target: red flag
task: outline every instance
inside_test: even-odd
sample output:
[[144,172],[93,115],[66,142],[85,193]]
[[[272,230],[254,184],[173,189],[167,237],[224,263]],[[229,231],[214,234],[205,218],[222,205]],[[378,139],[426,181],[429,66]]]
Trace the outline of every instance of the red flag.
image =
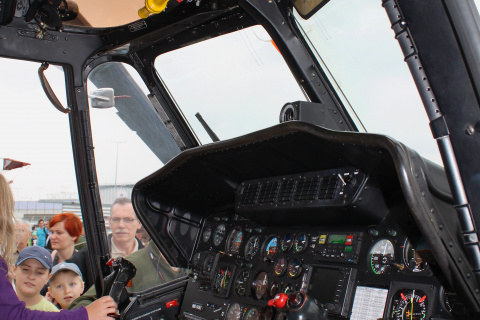
[[22,167],[32,165],[29,163],[23,162],[7,158],[4,158],[3,169],[4,170],[11,170]]

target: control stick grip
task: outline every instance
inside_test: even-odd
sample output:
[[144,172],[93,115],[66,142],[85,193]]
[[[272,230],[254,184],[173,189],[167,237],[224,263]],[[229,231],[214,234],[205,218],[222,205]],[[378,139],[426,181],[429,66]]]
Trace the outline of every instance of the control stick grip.
[[130,280],[134,277],[136,273],[136,269],[134,265],[129,261],[120,257],[113,261],[112,266],[114,271],[104,279],[104,284],[103,296],[107,295],[111,296],[120,308],[122,292],[123,294],[124,289]]
[[290,320],[318,320],[316,319],[327,320],[328,318],[328,313],[327,309],[320,308],[314,299],[308,297],[307,294],[301,291],[298,291],[291,294],[290,295],[287,301],[286,306],[289,311],[287,319]]

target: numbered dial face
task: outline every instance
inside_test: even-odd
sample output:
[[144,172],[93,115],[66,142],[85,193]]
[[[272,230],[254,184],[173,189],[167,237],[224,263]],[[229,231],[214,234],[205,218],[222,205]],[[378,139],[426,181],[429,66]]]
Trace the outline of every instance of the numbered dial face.
[[273,307],[269,307],[267,306],[262,310],[261,317],[262,320],[271,320],[273,318],[273,314],[274,312]]
[[192,262],[194,268],[196,269],[200,269],[201,266],[198,264],[200,264],[201,254],[200,252],[196,252],[194,256]]
[[243,233],[239,227],[236,227],[230,234],[227,241],[227,253],[232,254],[230,255],[237,254],[238,254],[243,240]]
[[265,294],[267,290],[268,286],[268,276],[266,272],[260,272],[256,277],[252,284],[253,293],[257,299],[261,299]]
[[293,244],[292,238],[290,234],[288,233],[282,236],[279,241],[280,250],[283,252],[287,252],[292,248]]
[[277,252],[277,237],[271,236],[272,237],[268,237],[265,243],[264,249],[264,253],[265,257],[269,260],[273,260],[273,259]]
[[297,235],[294,240],[293,243],[294,252],[298,253],[302,253],[303,252],[307,249],[308,243],[308,237],[305,233],[301,233]]
[[204,275],[208,275],[212,272],[213,264],[214,266],[215,255],[213,254],[208,254],[205,258],[203,265],[202,271]]
[[287,318],[287,316],[285,312],[277,312],[275,315],[274,319],[277,320],[286,320]]
[[268,297],[271,299],[275,297],[278,292],[279,294],[280,286],[279,288],[279,283],[277,281],[273,281],[270,285],[268,289]]
[[288,276],[292,278],[294,278],[298,277],[301,273],[303,269],[300,264],[299,260],[295,259],[292,259],[288,265]]
[[410,270],[414,272],[421,272],[427,269],[427,263],[420,253],[423,251],[421,250],[417,250],[417,248],[413,247],[408,238],[405,242],[404,247],[404,262],[406,267]]
[[241,296],[244,296],[247,290],[249,284],[251,272],[247,269],[243,269],[245,270],[240,271],[235,280],[235,283],[234,288],[236,293]]
[[396,293],[392,301],[392,306],[391,319],[398,320],[415,320],[426,319],[427,313],[428,299],[424,292],[420,290],[409,290],[405,289],[400,291]]
[[282,291],[282,293],[289,294],[293,292],[294,292],[294,288],[292,284],[287,283],[283,288]]
[[242,310],[241,306],[237,303],[233,303],[229,308],[225,319],[228,320],[240,320],[242,315]]
[[223,240],[225,236],[226,231],[226,227],[225,224],[219,224],[215,229],[213,237],[213,243],[215,246],[219,246]]
[[260,249],[260,241],[258,236],[253,236],[249,238],[245,246],[245,259],[248,261],[252,260],[259,251]]
[[395,256],[394,247],[391,241],[387,239],[381,239],[376,242],[372,247],[369,252],[368,260],[372,271],[376,274],[382,274],[388,271],[395,260]]
[[212,232],[212,228],[210,227],[206,227],[203,232],[202,238],[203,242],[208,242],[211,236]]
[[252,307],[245,313],[244,320],[259,320],[260,318],[260,313],[258,309],[254,307]]
[[274,268],[274,272],[276,276],[282,276],[285,272],[287,268],[287,261],[285,257],[280,257],[275,261]]
[[227,295],[233,273],[232,269],[229,267],[222,267],[217,270],[213,282],[213,288],[217,294]]

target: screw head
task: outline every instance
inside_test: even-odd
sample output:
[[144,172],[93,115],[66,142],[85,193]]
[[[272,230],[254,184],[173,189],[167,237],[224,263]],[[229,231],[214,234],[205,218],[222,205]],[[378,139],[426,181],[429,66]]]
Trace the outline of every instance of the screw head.
[[468,135],[473,135],[475,132],[475,128],[471,125],[467,125],[465,129],[465,133]]

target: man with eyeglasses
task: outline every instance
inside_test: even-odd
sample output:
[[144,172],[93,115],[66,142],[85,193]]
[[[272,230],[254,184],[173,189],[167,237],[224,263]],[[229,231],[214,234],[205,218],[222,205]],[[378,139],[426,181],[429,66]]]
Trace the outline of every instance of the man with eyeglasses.
[[137,230],[141,228],[141,224],[136,216],[130,199],[126,198],[117,198],[112,205],[109,220],[110,228],[112,229],[112,233],[108,237],[108,242],[110,249],[112,258],[122,257],[124,258],[134,252],[144,247],[142,243],[135,237]]

